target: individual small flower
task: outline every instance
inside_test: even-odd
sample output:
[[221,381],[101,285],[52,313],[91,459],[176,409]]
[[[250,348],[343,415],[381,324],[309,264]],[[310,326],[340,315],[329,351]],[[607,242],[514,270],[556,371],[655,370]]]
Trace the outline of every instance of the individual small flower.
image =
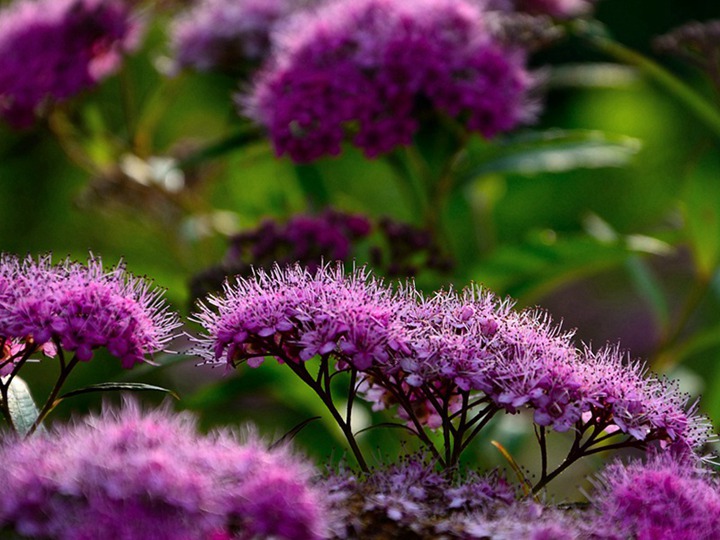
[[593,538],[619,540],[627,538],[646,540],[665,538],[676,540],[710,540],[720,537],[720,486],[715,476],[708,470],[699,468],[696,462],[678,460],[668,454],[651,458],[647,463],[632,461],[628,463],[615,462],[602,471],[594,482],[596,490],[591,499],[597,515],[589,524],[589,528],[594,534]]
[[235,434],[226,431],[204,436],[198,435],[194,419],[187,414],[174,415],[166,410],[143,412],[131,401],[118,411],[107,410],[100,414],[31,438],[4,441],[0,446],[0,473],[4,494],[0,501],[0,529],[13,531],[25,537],[70,540],[101,538],[112,540],[145,539],[149,535],[158,540],[188,540],[274,538],[290,540],[312,540],[324,537],[324,510],[320,493],[310,485],[312,469],[284,448],[268,449],[253,435],[240,442]]
[[410,144],[424,116],[433,111],[458,119],[466,129],[489,138],[534,118],[536,107],[528,95],[534,80],[525,67],[525,53],[517,48],[508,48],[496,43],[483,22],[484,15],[478,5],[470,0],[333,0],[310,12],[298,14],[278,31],[273,55],[257,78],[251,94],[241,100],[248,115],[268,129],[278,155],[287,154],[295,161],[308,162],[325,155],[339,155],[344,140],[349,139],[370,158],[388,152],[398,146]]
[[123,55],[137,46],[141,24],[122,0],[18,0],[0,10],[0,116],[16,129],[30,126],[45,105],[63,101],[92,86],[119,68]]
[[202,0],[176,15],[170,26],[171,46],[176,64],[181,68],[192,68],[199,71],[220,70],[232,72],[242,72],[257,66],[268,55],[270,48],[270,35],[276,24],[298,9],[304,2],[297,0]]
[[161,297],[162,291],[152,289],[149,283],[128,273],[122,264],[106,272],[99,258],[91,258],[86,265],[68,260],[53,264],[49,255],[34,259],[29,257],[21,261],[14,255],[4,254],[0,260],[0,334],[6,343],[23,343],[33,347],[59,347],[74,354],[79,361],[91,360],[96,349],[102,347],[121,360],[123,367],[130,368],[137,363],[145,362],[147,356],[163,349],[173,336],[173,330],[179,326],[178,316],[169,310]]

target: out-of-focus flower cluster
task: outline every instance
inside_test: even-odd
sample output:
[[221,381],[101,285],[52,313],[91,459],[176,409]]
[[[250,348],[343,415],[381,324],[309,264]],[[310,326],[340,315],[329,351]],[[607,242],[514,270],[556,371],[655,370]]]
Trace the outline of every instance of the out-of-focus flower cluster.
[[467,130],[491,137],[532,119],[537,108],[528,95],[534,80],[525,67],[525,53],[518,49],[504,47],[494,41],[483,22],[483,11],[471,0],[352,0],[335,0],[293,18],[277,32],[274,53],[257,78],[251,94],[242,100],[246,113],[268,129],[278,154],[287,154],[296,161],[303,162],[340,153],[342,142],[348,138],[371,158],[399,146],[410,144],[424,116],[433,111],[458,119]]
[[104,270],[100,258],[93,258],[85,265],[67,260],[54,264],[49,256],[19,260],[16,256],[5,254],[0,259],[0,338],[5,346],[0,367],[4,375],[11,372],[14,366],[41,347],[46,354],[55,355],[57,346],[74,354],[81,361],[90,361],[96,348],[103,347],[121,360],[123,367],[129,368],[146,360],[146,355],[162,350],[172,337],[173,331],[179,324],[176,314],[169,311],[161,297],[162,291],[151,289],[149,283],[126,272],[122,264],[109,271]]
[[424,229],[383,217],[376,224],[363,215],[346,213],[331,209],[327,209],[317,215],[305,214],[294,215],[284,223],[269,219],[265,220],[256,228],[238,234],[230,238],[230,246],[222,264],[209,268],[194,276],[190,286],[192,299],[203,298],[208,293],[219,292],[225,280],[240,276],[251,276],[255,267],[270,270],[276,265],[283,267],[296,263],[312,272],[316,271],[324,262],[339,261],[350,263],[361,255],[363,240],[370,242],[369,253],[373,267],[388,277],[411,277],[424,270],[446,272],[452,268],[452,261],[441,253],[430,233]]
[[590,494],[590,504],[545,505],[533,500],[523,500],[507,482],[495,472],[482,476],[473,473],[466,478],[452,481],[437,473],[420,458],[408,457],[393,465],[375,470],[368,474],[358,474],[343,469],[327,476],[319,485],[327,491],[333,537],[339,540],[366,538],[458,538],[504,540],[528,539],[535,540],[652,540],[656,539],[709,540],[720,536],[720,491],[717,478],[711,471],[695,463],[676,459],[668,455],[656,456],[647,461],[613,462],[592,480],[595,488]]
[[515,500],[515,490],[495,471],[482,476],[472,472],[462,480],[452,481],[445,475],[439,474],[430,463],[417,456],[407,456],[394,464],[376,469],[366,474],[356,474],[343,469],[325,476],[318,487],[327,492],[330,505],[331,527],[336,538],[436,538],[441,533],[450,533],[457,516],[484,512],[512,504]]
[[63,101],[88,88],[118,69],[124,55],[138,44],[142,27],[139,20],[122,0],[18,0],[0,11],[0,116],[17,129],[32,125],[43,106]]
[[307,3],[299,0],[201,0],[176,16],[172,22],[169,30],[174,59],[178,67],[195,69],[199,71],[219,70],[234,73],[245,73],[251,68],[256,68],[268,54],[270,49],[270,35],[276,25]]
[[461,292],[439,291],[427,299],[411,285],[391,288],[361,269],[347,275],[339,264],[309,272],[298,267],[262,272],[226,287],[223,295],[210,298],[196,317],[207,332],[197,345],[197,353],[209,362],[225,362],[233,366],[243,361],[255,368],[268,356],[275,356],[280,362],[301,364],[318,355],[335,358],[340,369],[352,369],[363,374],[361,389],[376,409],[399,404],[399,414],[432,427],[440,427],[448,417],[472,401],[471,395],[480,396],[480,401],[513,414],[529,407],[537,425],[563,432],[571,429],[617,432],[646,443],[654,440],[682,451],[692,451],[706,443],[711,427],[674,383],[646,373],[641,364],[629,363],[615,347],[600,351],[578,350],[569,338],[542,313],[531,311],[515,312],[509,303],[473,286]]
[[537,15],[547,15],[558,18],[563,19],[569,18],[581,15],[589,11],[594,3],[594,0],[489,0],[488,4],[488,8],[507,12],[513,11]]
[[312,469],[284,448],[269,449],[252,435],[241,443],[233,433],[221,432],[208,436],[198,436],[192,417],[159,411],[143,414],[136,405],[127,404],[120,412],[110,411],[29,439],[7,440],[0,444],[0,481],[3,486],[3,496],[0,500],[0,530],[13,530],[24,537],[69,540],[101,538],[110,540],[152,538],[159,540],[220,540],[262,538],[309,540],[325,537],[325,514],[320,493],[310,485]]

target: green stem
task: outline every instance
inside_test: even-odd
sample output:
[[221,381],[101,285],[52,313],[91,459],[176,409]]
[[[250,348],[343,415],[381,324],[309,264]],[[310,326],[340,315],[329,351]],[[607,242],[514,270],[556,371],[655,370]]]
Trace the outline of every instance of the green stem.
[[667,70],[649,58],[605,36],[593,31],[593,27],[585,23],[579,22],[572,27],[576,34],[604,53],[622,62],[636,67],[647,76],[663,87],[685,105],[703,123],[720,138],[720,111],[684,82]]
[[61,371],[56,382],[43,407],[36,419],[28,431],[27,437],[30,437],[37,429],[41,424],[45,418],[52,410],[56,405],[56,399],[61,389],[69,374],[79,361],[75,355],[66,366],[64,362],[62,350],[58,347],[58,353],[61,363]]

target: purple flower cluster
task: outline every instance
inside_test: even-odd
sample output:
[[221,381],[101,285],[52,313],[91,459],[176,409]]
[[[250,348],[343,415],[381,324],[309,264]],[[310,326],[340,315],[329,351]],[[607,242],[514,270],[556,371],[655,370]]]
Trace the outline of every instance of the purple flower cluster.
[[270,35],[275,25],[297,9],[302,2],[290,0],[201,0],[176,16],[170,25],[171,45],[177,65],[182,68],[188,67],[201,71],[217,69],[234,72],[240,71],[259,64],[268,54],[270,49]]
[[598,516],[590,526],[596,534],[595,538],[618,540],[629,538],[647,540],[664,538],[676,540],[710,540],[720,537],[720,486],[716,477],[710,471],[699,468],[696,463],[680,461],[661,455],[643,463],[638,461],[627,464],[616,462],[607,467],[595,480],[596,492],[591,498]]
[[330,506],[331,526],[336,538],[371,538],[381,525],[387,537],[398,538],[402,537],[423,538],[437,537],[438,533],[445,532],[442,526],[452,521],[454,515],[483,512],[512,504],[515,499],[514,489],[495,471],[482,476],[471,472],[461,481],[452,481],[446,476],[436,472],[431,464],[415,456],[409,456],[392,465],[376,469],[367,474],[355,474],[345,470],[326,476],[318,486],[327,493]]
[[21,358],[23,354],[42,348],[52,354],[54,345],[75,354],[78,360],[87,361],[91,359],[96,348],[103,347],[122,361],[122,366],[128,368],[145,361],[146,355],[162,350],[171,338],[173,329],[179,326],[177,315],[169,311],[161,298],[162,291],[151,289],[148,283],[127,273],[122,265],[108,271],[104,270],[100,259],[94,257],[85,265],[67,260],[53,265],[50,256],[20,260],[15,256],[5,254],[0,257],[0,337],[8,351],[1,369]]
[[433,110],[458,119],[469,130],[490,138],[532,118],[536,109],[528,95],[533,79],[525,68],[525,53],[516,49],[511,50],[495,42],[483,23],[483,13],[476,2],[464,0],[333,0],[311,12],[298,14],[277,32],[274,54],[258,77],[251,95],[244,99],[246,113],[268,129],[278,154],[288,154],[297,162],[312,161],[322,156],[338,154],[347,135],[369,158],[385,153],[400,145],[410,144],[423,116]]
[[595,0],[490,0],[488,5],[489,9],[495,9],[503,11],[514,11],[538,15],[547,15],[558,18],[563,19],[579,16],[589,11]]
[[137,44],[141,26],[122,0],[18,0],[0,11],[0,114],[8,123],[17,128],[27,127],[33,123],[40,108],[47,103],[65,100],[85,89],[91,87],[118,68],[124,54]]
[[297,267],[264,272],[225,287],[223,296],[211,297],[195,318],[207,330],[196,351],[209,362],[227,362],[230,366],[246,360],[254,368],[270,355],[282,362],[300,364],[318,355],[336,360],[339,368],[353,369],[362,374],[362,391],[377,409],[398,404],[400,416],[419,418],[422,424],[436,428],[451,414],[474,401],[512,413],[528,408],[533,411],[535,424],[558,431],[593,429],[594,437],[605,431],[623,433],[635,441],[657,441],[683,451],[696,449],[707,441],[711,428],[673,383],[645,373],[639,364],[628,364],[618,349],[608,348],[599,352],[581,351],[543,313],[530,311],[515,312],[508,301],[501,301],[488,292],[472,287],[461,292],[441,291],[426,299],[410,284],[395,289],[371,277],[363,268],[346,275],[341,265],[309,271]]
[[192,417],[160,411],[144,413],[131,403],[118,412],[106,411],[101,415],[27,439],[4,441],[0,447],[0,483],[4,489],[0,501],[0,530],[13,530],[24,537],[66,540],[154,538],[158,540],[220,540],[260,538],[311,540],[324,537],[324,514],[319,493],[310,486],[311,469],[284,448],[269,450],[252,435],[242,444],[233,433],[223,432],[204,437],[197,435]]
[[370,258],[374,267],[388,277],[411,277],[423,270],[433,270],[445,272],[452,268],[452,261],[441,253],[432,235],[426,230],[385,217],[375,223],[363,215],[347,213],[328,208],[318,215],[298,214],[283,222],[267,219],[255,228],[238,234],[230,238],[230,245],[222,264],[211,267],[194,276],[190,285],[192,299],[198,299],[209,293],[220,291],[224,281],[238,275],[251,276],[254,268],[271,269],[274,265],[285,266],[297,263],[311,271],[315,271],[325,261],[341,261],[347,263],[362,256],[363,246],[359,243],[375,234],[370,241]]

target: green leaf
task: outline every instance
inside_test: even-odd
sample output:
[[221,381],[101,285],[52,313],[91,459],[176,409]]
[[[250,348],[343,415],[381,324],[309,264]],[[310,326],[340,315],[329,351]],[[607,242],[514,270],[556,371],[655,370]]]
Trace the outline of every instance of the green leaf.
[[[39,411],[30,393],[29,387],[22,379],[16,376],[11,382],[8,389],[8,407],[17,433],[23,436],[27,434],[39,415]],[[43,429],[40,425],[36,431],[40,431]]]
[[98,392],[121,391],[155,391],[167,393],[179,401],[180,396],[173,391],[162,387],[142,383],[122,382],[109,382],[107,383],[101,383],[88,386],[75,390],[66,393],[57,398],[53,406],[70,397],[88,393]]
[[491,174],[507,174],[511,173],[527,175],[562,172],[582,168],[620,167],[628,164],[641,148],[640,140],[630,137],[589,130],[565,130],[554,129],[545,131],[523,133],[502,138],[489,145],[472,145],[456,169],[459,182],[466,183],[476,178]]
[[311,206],[317,209],[321,209],[329,205],[330,201],[330,196],[324,183],[324,180],[319,168],[314,164],[296,164],[295,170],[299,185]]
[[[473,270],[473,278],[496,292],[510,295],[526,303],[533,303],[552,290],[564,284],[625,263],[630,256],[647,253],[642,249],[638,249],[630,237],[619,235],[612,241],[603,241],[587,236],[579,236],[558,238],[555,232],[549,230],[534,234],[523,243],[503,246],[494,251],[490,256]],[[657,239],[652,240],[670,249],[669,245]]]
[[644,259],[637,255],[632,255],[626,261],[626,266],[635,288],[640,295],[650,306],[660,328],[665,328],[669,324],[670,318],[670,310],[666,296],[660,283],[650,267]]
[[196,165],[215,158],[223,156],[258,140],[262,136],[260,131],[255,125],[247,125],[238,131],[208,145],[202,148],[184,159],[179,161],[177,165],[181,169],[189,166]]
[[708,152],[700,161],[692,172],[683,195],[683,202],[686,225],[685,229],[692,251],[696,266],[701,278],[709,280],[720,262],[720,182],[717,177],[717,171],[720,164],[720,160],[715,152]]
[[310,418],[309,418],[298,424],[269,446],[270,449],[273,449],[290,441],[306,426],[312,422],[321,419],[321,416],[315,416]]

